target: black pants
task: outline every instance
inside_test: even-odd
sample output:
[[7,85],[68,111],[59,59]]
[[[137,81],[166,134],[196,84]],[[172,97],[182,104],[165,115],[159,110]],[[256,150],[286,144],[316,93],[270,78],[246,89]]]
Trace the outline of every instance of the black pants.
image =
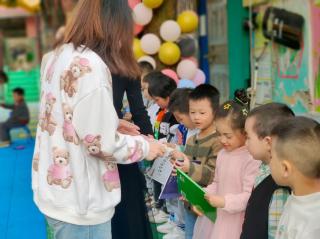
[[118,165],[119,172],[121,185],[121,202],[116,206],[115,210],[115,214],[112,220],[112,239],[152,239],[152,232],[147,213],[144,196],[146,191],[146,187],[144,175],[141,172],[137,163],[127,165]]
[[156,203],[155,206],[158,209],[164,208],[163,207],[165,203],[166,202],[162,199],[159,199],[159,198],[161,191],[162,184],[154,180],[153,182],[154,188],[154,199]]

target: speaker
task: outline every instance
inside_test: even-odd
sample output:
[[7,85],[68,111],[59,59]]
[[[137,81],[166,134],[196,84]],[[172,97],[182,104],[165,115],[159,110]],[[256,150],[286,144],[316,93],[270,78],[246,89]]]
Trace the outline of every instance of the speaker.
[[303,32],[304,18],[300,15],[283,9],[272,7],[268,7],[264,15],[263,22],[263,33],[266,38],[274,40],[273,41],[296,50],[300,49],[302,44],[303,38]]

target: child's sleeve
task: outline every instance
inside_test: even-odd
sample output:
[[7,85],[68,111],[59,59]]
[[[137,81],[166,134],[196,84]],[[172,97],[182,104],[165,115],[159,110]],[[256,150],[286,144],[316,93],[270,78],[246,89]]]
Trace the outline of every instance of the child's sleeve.
[[282,188],[278,188],[280,189],[275,190],[272,197],[269,207],[268,226],[268,232],[269,238],[275,238],[276,233],[281,216],[284,209],[285,204],[288,198],[290,193],[288,189]]
[[73,125],[88,154],[94,157],[104,160],[115,160],[119,163],[131,163],[139,161],[145,158],[149,151],[149,143],[140,136],[130,136],[121,134],[117,132],[118,124],[119,120],[115,110],[113,104],[110,86],[100,86],[81,99],[74,108],[73,117]]
[[[244,168],[242,169],[244,170],[242,176],[243,174],[242,181],[243,179],[242,186],[242,192],[238,194],[229,194],[225,195],[225,207],[223,208],[222,209],[230,213],[236,213],[244,211],[246,209],[247,203],[251,194],[254,183],[255,178],[257,174],[260,164],[260,162],[255,160],[251,158],[252,159],[248,160]],[[232,180],[232,175],[230,175],[230,180]]]

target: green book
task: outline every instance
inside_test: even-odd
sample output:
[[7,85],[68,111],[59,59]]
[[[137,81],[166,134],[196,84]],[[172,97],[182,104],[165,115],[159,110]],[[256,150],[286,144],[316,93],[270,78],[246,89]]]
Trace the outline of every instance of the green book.
[[199,210],[213,222],[215,222],[216,218],[216,208],[211,206],[205,199],[204,197],[205,193],[205,190],[199,185],[195,182],[186,174],[180,170],[178,168],[177,172],[178,182],[178,189],[181,194],[188,202],[194,206]]

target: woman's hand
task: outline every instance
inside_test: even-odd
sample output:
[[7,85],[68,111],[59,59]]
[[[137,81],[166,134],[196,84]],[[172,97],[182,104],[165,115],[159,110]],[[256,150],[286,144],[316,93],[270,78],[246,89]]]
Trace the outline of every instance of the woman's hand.
[[156,158],[164,155],[166,151],[166,146],[156,141],[150,141],[149,144],[149,152],[146,158],[146,159],[150,161]]
[[125,120],[121,119],[120,118],[117,131],[120,133],[128,135],[135,136],[140,135],[140,128],[136,125]]
[[206,193],[205,196],[205,198],[211,206],[218,208],[224,208],[225,206],[225,201],[224,197],[215,195],[213,195]]

